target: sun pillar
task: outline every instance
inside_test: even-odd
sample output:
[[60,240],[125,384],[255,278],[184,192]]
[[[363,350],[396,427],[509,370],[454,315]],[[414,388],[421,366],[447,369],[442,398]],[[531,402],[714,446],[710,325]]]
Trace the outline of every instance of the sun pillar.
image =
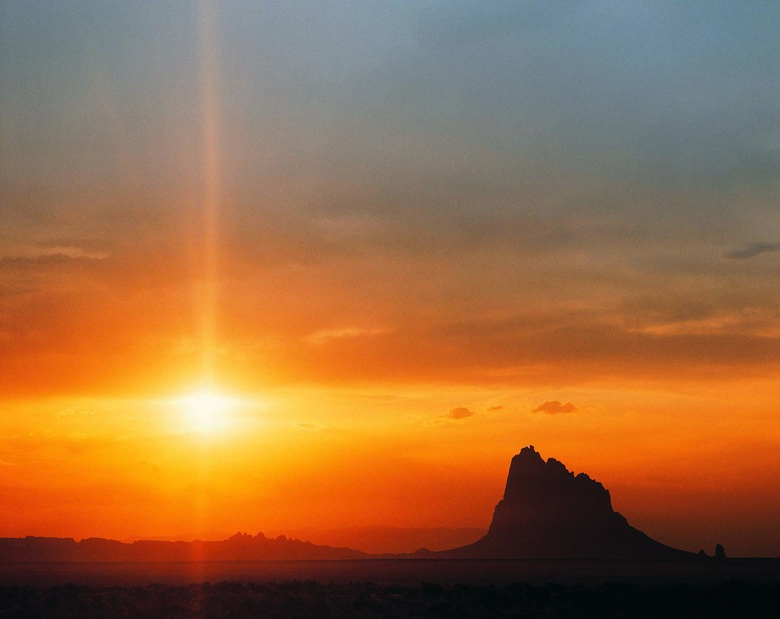
[[199,52],[199,89],[202,129],[202,206],[202,253],[201,278],[198,293],[199,344],[202,380],[206,383],[213,382],[215,377],[217,348],[218,267],[219,216],[221,205],[221,187],[218,64],[217,31],[217,10],[214,0],[200,0],[198,4]]
[[[199,46],[199,99],[201,115],[201,155],[202,199],[200,204],[201,226],[199,277],[195,292],[198,327],[198,344],[200,356],[200,381],[203,386],[215,383],[218,345],[218,287],[221,192],[218,61],[217,31],[218,17],[216,2],[212,0],[199,0],[197,7]],[[190,519],[193,530],[201,536],[208,532],[210,520],[211,459],[206,452],[201,459],[194,483]],[[208,410],[196,410],[195,415],[208,417]]]

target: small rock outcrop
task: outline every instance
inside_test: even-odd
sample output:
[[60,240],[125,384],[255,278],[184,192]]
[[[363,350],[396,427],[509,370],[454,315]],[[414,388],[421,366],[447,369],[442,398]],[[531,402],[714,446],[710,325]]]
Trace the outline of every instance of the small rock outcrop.
[[625,517],[613,510],[609,491],[600,483],[581,473],[575,476],[560,462],[552,458],[545,461],[533,446],[527,446],[512,459],[503,498],[496,506],[490,528],[485,536],[473,544],[441,553],[453,558],[594,558],[650,560],[696,558],[695,554],[670,547],[654,540],[628,524]]

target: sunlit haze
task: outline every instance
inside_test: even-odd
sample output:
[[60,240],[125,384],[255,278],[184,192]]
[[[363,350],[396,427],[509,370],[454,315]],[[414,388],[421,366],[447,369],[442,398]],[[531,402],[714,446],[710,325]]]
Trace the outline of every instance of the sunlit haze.
[[182,430],[208,434],[212,434],[227,428],[231,425],[231,415],[239,405],[239,401],[235,398],[220,393],[211,389],[202,388],[174,399],[181,411],[181,426]]
[[602,482],[628,522],[664,543],[696,552],[722,543],[730,556],[780,556],[780,417],[776,403],[780,361],[780,3],[456,1],[212,2],[0,1],[0,536],[216,539],[233,533],[352,527],[488,527],[513,455],[527,444]]

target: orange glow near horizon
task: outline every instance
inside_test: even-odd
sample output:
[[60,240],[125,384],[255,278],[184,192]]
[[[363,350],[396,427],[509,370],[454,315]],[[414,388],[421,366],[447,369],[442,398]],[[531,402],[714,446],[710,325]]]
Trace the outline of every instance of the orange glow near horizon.
[[[540,3],[531,21],[512,3],[388,3],[381,11],[359,2],[314,9],[304,19],[290,3],[227,3],[199,0],[195,3],[102,3],[99,11],[56,3],[3,3],[0,54],[0,509],[0,536],[215,538],[245,532],[384,526],[415,528],[487,527],[513,457],[526,444],[603,483],[629,522],[664,543],[695,551],[722,543],[730,555],[780,555],[778,530],[780,327],[777,136],[766,136],[776,119],[776,23],[745,3],[730,8],[745,20],[696,5],[598,13]],[[669,45],[669,22],[686,31]],[[680,57],[652,60],[651,47]]]
[[[576,411],[557,415],[532,412],[541,398],[501,389],[403,388],[340,391],[306,388],[280,388],[252,397],[195,389],[165,400],[54,400],[48,403],[18,403],[4,423],[2,466],[6,476],[4,535],[36,535],[174,538],[225,537],[237,531],[268,531],[378,525],[409,527],[486,527],[502,492],[510,458],[524,445],[533,443],[544,457],[557,457],[574,472],[586,472],[611,490],[614,506],[636,526],[667,543],[694,550],[733,540],[717,520],[701,525],[703,509],[755,529],[754,545],[772,532],[760,527],[760,514],[778,507],[759,492],[772,481],[772,438],[755,436],[750,425],[780,429],[771,415],[759,409],[773,397],[773,385],[752,384],[733,391],[736,398],[753,397],[756,405],[738,433],[730,424],[709,422],[713,415],[733,414],[737,404],[724,401],[722,393],[674,394],[648,402],[646,391],[558,390],[558,400],[575,402]],[[675,440],[660,440],[675,417]],[[454,402],[472,414],[450,415]],[[685,423],[673,407],[683,401]],[[737,491],[741,497],[738,511],[730,501]],[[700,442],[703,423],[710,441]]]

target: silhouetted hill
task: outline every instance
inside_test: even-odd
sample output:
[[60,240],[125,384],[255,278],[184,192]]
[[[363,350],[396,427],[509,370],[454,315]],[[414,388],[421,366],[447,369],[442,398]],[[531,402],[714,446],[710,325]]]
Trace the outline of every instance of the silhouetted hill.
[[146,540],[127,543],[99,538],[84,539],[78,542],[69,538],[26,537],[22,538],[0,538],[0,562],[77,562],[100,561],[124,562],[143,561],[197,561],[318,560],[355,559],[367,557],[365,553],[347,548],[323,546],[284,537],[267,538],[261,532],[255,536],[239,533],[224,541],[205,541],[179,542]]
[[433,554],[438,557],[453,558],[579,558],[644,559],[650,560],[695,558],[695,554],[664,545],[631,526],[621,514],[613,510],[608,490],[584,473],[575,476],[560,462],[551,458],[545,462],[533,446],[523,448],[512,460],[503,499],[497,504],[488,533],[475,543],[458,548]]
[[485,528],[421,528],[378,526],[354,526],[342,528],[311,528],[282,531],[289,536],[310,541],[316,544],[341,547],[349,547],[373,554],[394,554],[411,553],[420,548],[426,548],[430,550],[444,550],[471,543],[485,534]]

